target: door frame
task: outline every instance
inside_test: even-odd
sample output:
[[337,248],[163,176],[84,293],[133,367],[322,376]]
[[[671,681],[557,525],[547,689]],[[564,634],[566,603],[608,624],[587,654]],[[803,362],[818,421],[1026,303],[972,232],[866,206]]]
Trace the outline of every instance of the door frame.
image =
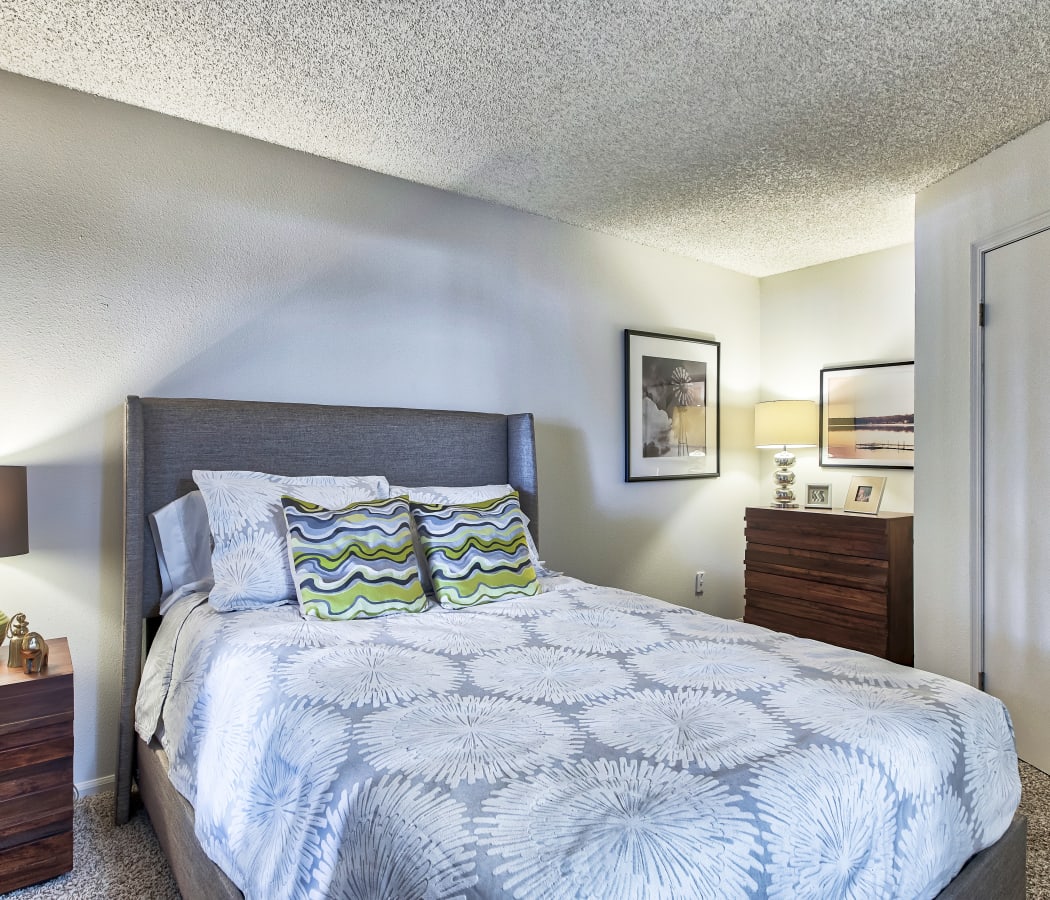
[[984,691],[985,655],[985,381],[984,377],[985,355],[985,328],[988,312],[985,306],[985,290],[986,256],[995,250],[1050,230],[1050,211],[1002,230],[971,244],[971,373],[970,377],[971,409],[970,435],[971,463],[970,591],[971,595],[971,684]]

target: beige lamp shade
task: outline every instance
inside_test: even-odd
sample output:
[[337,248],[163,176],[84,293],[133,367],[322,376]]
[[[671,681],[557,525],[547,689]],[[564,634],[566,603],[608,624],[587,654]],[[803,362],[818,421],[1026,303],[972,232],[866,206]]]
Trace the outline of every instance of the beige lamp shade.
[[757,403],[755,407],[755,447],[760,448],[783,447],[810,447],[817,445],[818,412],[816,402],[801,400],[778,400]]

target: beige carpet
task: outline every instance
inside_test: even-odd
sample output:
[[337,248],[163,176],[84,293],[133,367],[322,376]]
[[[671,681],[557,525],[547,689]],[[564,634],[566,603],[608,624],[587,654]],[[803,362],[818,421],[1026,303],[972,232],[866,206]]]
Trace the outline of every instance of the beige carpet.
[[[74,868],[72,872],[43,884],[7,894],[4,900],[55,900],[73,898],[80,900],[179,900],[179,894],[145,813],[140,810],[123,829],[113,825],[113,792],[107,792],[77,801],[75,808]],[[1028,817],[1028,900],[1050,900],[1050,775],[1021,762],[1022,797],[1020,812]]]
[[1050,776],[1022,761],[1020,768],[1022,787],[1022,798],[1019,811],[1028,818],[1027,863],[1027,900],[1050,900]]

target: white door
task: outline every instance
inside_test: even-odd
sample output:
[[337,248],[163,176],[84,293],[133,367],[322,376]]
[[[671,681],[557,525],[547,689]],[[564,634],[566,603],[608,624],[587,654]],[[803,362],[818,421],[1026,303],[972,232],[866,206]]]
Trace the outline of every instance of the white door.
[[1050,773],[1050,231],[1043,231],[990,251],[985,256],[984,399],[984,665],[986,690],[1006,702],[1015,727],[1019,757]]

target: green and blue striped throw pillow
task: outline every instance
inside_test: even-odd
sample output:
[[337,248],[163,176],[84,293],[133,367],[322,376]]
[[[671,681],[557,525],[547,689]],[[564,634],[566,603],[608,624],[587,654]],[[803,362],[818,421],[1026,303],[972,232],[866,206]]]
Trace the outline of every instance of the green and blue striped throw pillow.
[[373,617],[396,612],[421,612],[426,602],[413,545],[408,503],[404,497],[353,503],[341,509],[331,510],[285,495],[282,500],[287,529],[288,553],[300,608],[304,616],[340,620]]
[[539,593],[540,587],[530,554],[516,491],[504,496],[481,502],[443,505],[411,503],[411,509],[436,595],[443,608],[458,608]]

